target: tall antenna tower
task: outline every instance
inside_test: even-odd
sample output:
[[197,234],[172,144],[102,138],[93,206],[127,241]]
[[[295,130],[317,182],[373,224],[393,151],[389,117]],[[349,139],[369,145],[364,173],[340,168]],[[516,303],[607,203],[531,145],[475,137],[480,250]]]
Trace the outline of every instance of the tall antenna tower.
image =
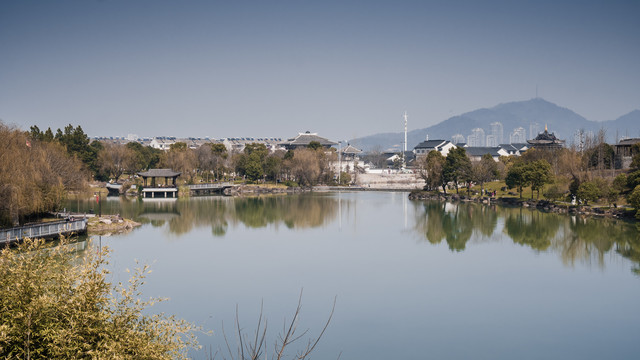
[[408,115],[407,117],[407,112],[405,111],[403,116],[404,120],[404,140],[403,147],[402,160],[403,158],[402,165],[402,170],[404,171],[406,167],[406,158],[405,158],[407,150],[407,121]]

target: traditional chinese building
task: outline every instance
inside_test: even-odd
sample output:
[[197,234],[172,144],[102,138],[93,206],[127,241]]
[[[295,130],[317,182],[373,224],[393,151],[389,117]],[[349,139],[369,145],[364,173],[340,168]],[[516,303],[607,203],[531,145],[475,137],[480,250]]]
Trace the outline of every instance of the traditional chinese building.
[[[144,182],[142,190],[142,198],[178,198],[178,191],[176,183],[176,178],[182,174],[180,172],[176,172],[171,169],[150,169],[147,171],[138,173],[139,176],[142,177]],[[164,184],[160,181],[157,180],[164,178]]]
[[527,140],[527,143],[533,148],[544,150],[552,150],[564,148],[565,140],[561,140],[556,137],[554,133],[549,133],[546,124],[545,127],[545,131],[537,135],[535,139],[531,140]]
[[332,146],[338,144],[325,138],[318,136],[317,133],[311,133],[308,131],[304,133],[300,133],[294,138],[289,139],[285,142],[280,143],[279,145],[284,146],[288,150],[294,150],[300,148],[304,148],[308,147],[311,142],[316,142],[320,144],[326,151]]
[[619,143],[614,146],[615,152],[620,159],[622,163],[622,169],[628,169],[632,161],[633,156],[637,154],[636,148],[633,146],[640,143],[640,138],[631,138],[629,139],[624,139],[619,141]]

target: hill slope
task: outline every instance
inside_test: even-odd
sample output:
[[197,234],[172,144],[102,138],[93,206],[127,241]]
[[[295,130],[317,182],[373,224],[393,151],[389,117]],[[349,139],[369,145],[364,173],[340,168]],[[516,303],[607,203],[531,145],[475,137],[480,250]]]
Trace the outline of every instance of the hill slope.
[[[450,140],[454,134],[462,134],[466,138],[474,128],[483,128],[486,135],[490,134],[490,123],[499,122],[503,124],[503,143],[509,143],[509,136],[515,128],[521,127],[526,130],[527,140],[535,137],[537,133],[543,131],[545,125],[561,139],[565,139],[570,144],[577,129],[582,129],[596,133],[602,128],[606,130],[609,142],[615,141],[616,132],[620,137],[624,136],[635,137],[640,136],[640,110],[635,110],[615,120],[600,122],[591,121],[568,109],[564,108],[540,98],[524,101],[504,103],[491,108],[480,109],[457,116],[452,117],[435,125],[425,128],[413,130],[408,133],[408,149],[411,149],[426,138],[428,133],[429,139],[439,139]],[[393,147],[400,148],[403,140],[403,133],[392,133],[378,134],[350,140],[351,144],[366,151],[375,149],[386,150]],[[533,129],[534,135],[529,134]]]

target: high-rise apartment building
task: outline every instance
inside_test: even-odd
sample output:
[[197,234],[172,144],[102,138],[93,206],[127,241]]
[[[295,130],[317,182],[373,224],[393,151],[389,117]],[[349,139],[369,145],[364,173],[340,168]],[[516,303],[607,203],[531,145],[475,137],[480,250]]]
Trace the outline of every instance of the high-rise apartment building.
[[[488,140],[487,141],[487,146],[497,146],[498,144],[502,144],[504,140],[504,137],[503,126],[501,122],[495,122],[490,124],[491,129],[490,130],[490,134],[493,138],[492,142],[496,142],[496,145],[489,145]],[[487,139],[489,139],[488,136]]]
[[481,128],[476,128],[472,130],[472,134],[467,137],[467,143],[469,147],[484,147],[486,142],[485,141],[485,133],[483,129]]
[[519,127],[514,129],[509,138],[510,143],[526,143],[527,138],[525,129],[521,127]]
[[452,136],[451,141],[453,144],[457,144],[464,143],[465,141],[465,137],[461,134],[456,134]]
[[536,122],[531,122],[529,128],[529,135],[532,139],[536,137],[540,132],[540,127],[538,123]]

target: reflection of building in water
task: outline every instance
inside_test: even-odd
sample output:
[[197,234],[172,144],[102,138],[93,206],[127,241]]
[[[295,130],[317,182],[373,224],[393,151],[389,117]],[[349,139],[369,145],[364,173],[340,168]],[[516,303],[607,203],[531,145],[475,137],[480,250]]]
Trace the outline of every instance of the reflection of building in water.
[[136,220],[143,221],[148,221],[157,226],[179,218],[181,214],[180,213],[176,201],[166,201],[163,199],[148,199],[141,203],[143,204],[139,214]]

